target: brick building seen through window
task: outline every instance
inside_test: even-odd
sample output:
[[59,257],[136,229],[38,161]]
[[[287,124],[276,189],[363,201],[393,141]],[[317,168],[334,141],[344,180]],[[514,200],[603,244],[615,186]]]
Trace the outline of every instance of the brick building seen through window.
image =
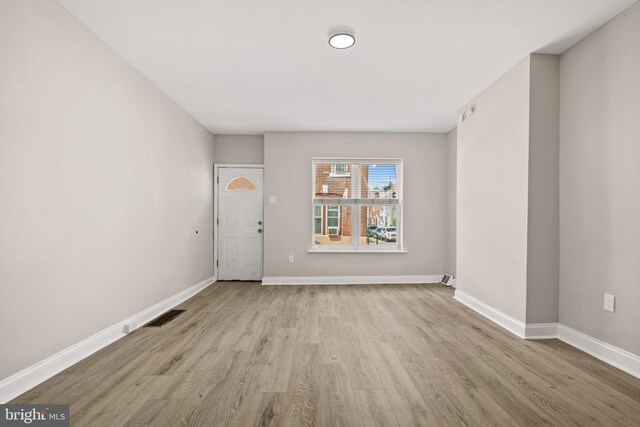
[[[345,163],[314,162],[314,195],[313,216],[314,245],[350,245],[361,246],[374,245],[398,246],[397,232],[399,204],[377,204],[392,201],[397,202],[398,183],[395,164]],[[356,228],[353,223],[356,215],[359,223],[358,230],[359,238],[357,242],[353,242],[353,234]],[[355,199],[365,200],[367,204],[355,204]],[[331,204],[330,199],[336,199],[336,204]]]

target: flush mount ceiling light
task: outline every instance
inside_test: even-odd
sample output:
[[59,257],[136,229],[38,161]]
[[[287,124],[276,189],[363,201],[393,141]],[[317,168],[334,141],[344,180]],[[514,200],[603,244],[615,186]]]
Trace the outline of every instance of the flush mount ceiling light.
[[350,47],[355,44],[355,38],[353,35],[346,33],[339,33],[332,35],[329,39],[329,43],[331,47],[338,49],[345,49]]

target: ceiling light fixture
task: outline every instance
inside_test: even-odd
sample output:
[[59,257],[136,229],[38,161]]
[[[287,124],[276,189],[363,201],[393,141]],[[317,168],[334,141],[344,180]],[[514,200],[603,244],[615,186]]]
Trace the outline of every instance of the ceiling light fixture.
[[333,35],[329,38],[329,42],[330,46],[336,49],[345,49],[350,47],[355,44],[355,38],[353,35],[346,33],[339,33]]

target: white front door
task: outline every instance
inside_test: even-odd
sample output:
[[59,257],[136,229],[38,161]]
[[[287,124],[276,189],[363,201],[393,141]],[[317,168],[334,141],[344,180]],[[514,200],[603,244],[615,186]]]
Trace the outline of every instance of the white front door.
[[218,195],[218,216],[219,220],[218,231],[218,271],[217,275],[219,280],[262,280],[263,244],[263,168],[228,168],[220,167],[219,172]]

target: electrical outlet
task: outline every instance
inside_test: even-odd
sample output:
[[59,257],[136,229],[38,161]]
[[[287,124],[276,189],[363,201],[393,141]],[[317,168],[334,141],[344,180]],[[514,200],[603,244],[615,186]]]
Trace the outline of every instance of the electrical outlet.
[[615,296],[611,294],[606,294],[605,292],[604,297],[604,309],[605,311],[614,312],[615,310]]
[[268,201],[268,202],[270,205],[274,205],[277,204],[277,198],[274,196],[269,196]]
[[294,255],[289,255],[288,260],[289,263],[294,263]]

